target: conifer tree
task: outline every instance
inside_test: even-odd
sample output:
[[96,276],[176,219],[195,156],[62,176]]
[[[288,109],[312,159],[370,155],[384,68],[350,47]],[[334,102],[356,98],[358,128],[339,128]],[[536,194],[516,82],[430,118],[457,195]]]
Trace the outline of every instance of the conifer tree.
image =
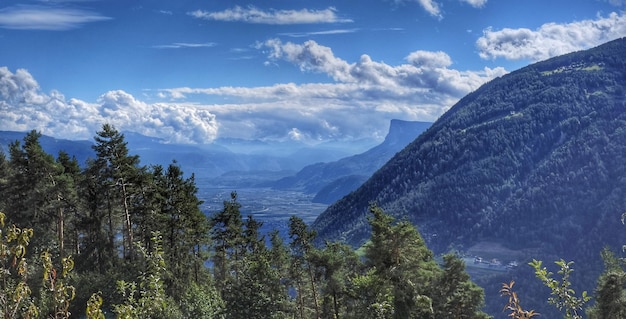
[[406,221],[402,221],[394,224],[394,219],[385,213],[377,205],[372,205],[370,209],[373,215],[370,219],[372,230],[371,240],[366,247],[367,265],[373,269],[374,273],[384,285],[378,289],[388,289],[391,293],[393,309],[393,318],[433,318],[434,314],[432,296],[431,283],[440,270],[434,260],[432,252],[426,247],[425,243],[413,225]]
[[[123,135],[111,125],[105,123],[101,129],[94,138],[96,143],[93,147],[96,153],[96,158],[89,162],[85,172],[87,197],[90,202],[89,209],[90,247],[91,253],[95,254],[97,263],[108,264],[107,270],[116,263],[118,246],[117,240],[118,236],[122,238],[121,251],[124,258],[129,259],[133,258],[135,208],[132,204],[133,199],[138,202],[142,196],[140,183],[145,172],[145,168],[139,166],[139,157],[135,155],[130,155]],[[103,238],[106,245],[100,244]]]
[[174,162],[168,168],[162,177],[156,180],[156,187],[161,193],[160,207],[157,208],[161,223],[158,226],[158,231],[162,232],[164,255],[171,275],[168,279],[168,292],[174,296],[182,296],[184,289],[192,283],[203,284],[208,283],[208,274],[205,263],[208,258],[208,252],[210,241],[209,232],[210,228],[209,221],[199,207],[201,201],[196,197],[197,189],[193,175],[188,178],[184,178],[182,169]]
[[[301,318],[321,318],[321,312],[319,303],[318,288],[315,265],[311,262],[311,258],[316,249],[313,244],[316,235],[315,231],[309,229],[305,222],[300,218],[296,216],[291,216],[289,220],[289,235],[291,239],[290,245],[292,257],[291,266],[291,275],[297,291],[298,307],[298,313]],[[308,315],[309,309],[312,309],[312,313]]]
[[20,213],[12,215],[12,221],[17,224],[34,229],[37,234],[34,245],[38,247],[56,248],[60,243],[57,229],[62,226],[63,216],[58,215],[59,200],[68,190],[67,185],[60,183],[63,167],[55,162],[54,157],[44,151],[39,142],[41,134],[34,130],[26,134],[23,145],[18,140],[9,145],[11,173],[5,194],[6,198],[7,211]]
[[321,316],[324,318],[343,318],[346,313],[347,304],[350,303],[349,290],[351,285],[350,280],[356,276],[361,269],[362,264],[358,256],[350,246],[337,242],[327,242],[324,248],[312,251],[310,261],[314,265],[317,272],[316,276],[320,276],[320,282]]
[[433,290],[435,292],[433,306],[436,318],[447,318],[470,319],[488,318],[487,314],[482,312],[481,308],[484,304],[483,290],[470,280],[469,276],[465,271],[465,266],[463,261],[455,255],[450,254],[443,256],[443,272],[435,282],[435,286]]
[[213,261],[214,275],[218,288],[223,291],[227,285],[231,282],[237,283],[240,265],[244,250],[243,225],[240,209],[241,205],[237,201],[237,193],[232,191],[230,201],[224,201],[224,209],[211,217],[212,239],[214,251]]
[[598,284],[595,293],[595,304],[587,309],[586,313],[589,319],[609,319],[626,318],[626,271],[624,271],[624,261],[617,258],[610,250],[606,249],[601,253],[605,264],[605,269],[598,280]]

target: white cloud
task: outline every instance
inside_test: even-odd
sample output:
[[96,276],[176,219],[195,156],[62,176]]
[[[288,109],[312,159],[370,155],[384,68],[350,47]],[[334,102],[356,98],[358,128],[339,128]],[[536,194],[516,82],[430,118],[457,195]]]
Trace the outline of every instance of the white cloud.
[[461,0],[459,1],[467,3],[470,5],[476,8],[479,8],[484,7],[484,6],[487,2],[487,0]]
[[138,100],[124,91],[111,91],[102,95],[96,103],[90,103],[75,99],[67,100],[60,92],[43,93],[36,81],[26,70],[20,69],[13,73],[5,67],[0,67],[0,126],[4,130],[26,131],[36,129],[43,133],[57,137],[74,139],[81,138],[86,139],[92,137],[104,123],[112,124],[122,131],[131,131],[150,136],[159,137],[171,142],[188,143],[209,143],[217,136],[218,126],[214,115],[204,109],[173,104],[148,104]]
[[349,19],[338,18],[335,8],[330,7],[323,10],[312,10],[308,9],[294,10],[274,10],[264,11],[253,6],[243,8],[238,5],[233,8],[217,12],[213,12],[198,10],[188,13],[194,17],[209,20],[235,22],[241,22],[259,24],[277,24],[281,25],[292,24],[334,23],[340,23],[353,22]]
[[343,34],[354,33],[358,31],[360,29],[333,29],[335,30],[318,31],[310,32],[294,33],[296,32],[288,33],[280,33],[280,35],[292,37],[306,37],[318,35],[330,35]]
[[273,60],[285,60],[298,66],[301,70],[314,72],[325,73],[337,82],[352,83],[357,83],[366,85],[381,86],[387,89],[409,90],[414,89],[424,89],[459,98],[468,93],[492,78],[493,74],[501,75],[506,72],[502,69],[486,69],[482,71],[460,71],[448,68],[452,63],[450,57],[444,52],[417,51],[408,55],[406,59],[410,64],[394,66],[374,61],[368,55],[362,55],[359,61],[351,64],[335,56],[330,48],[320,45],[314,41],[307,41],[302,44],[284,43],[277,39],[273,39],[257,45],[257,47],[269,49],[268,57]]
[[438,3],[432,0],[416,0],[430,15],[441,18],[442,17],[440,9]]
[[[0,126],[5,130],[27,131],[35,128],[45,134],[73,139],[92,137],[103,123],[111,123],[119,129],[162,138],[172,142],[195,143],[207,143],[219,136],[253,139],[292,140],[311,142],[384,137],[391,119],[434,121],[463,96],[491,79],[507,72],[503,68],[463,71],[452,68],[452,59],[444,52],[417,51],[408,54],[404,64],[392,65],[373,60],[367,55],[363,55],[356,62],[348,62],[334,55],[330,48],[311,41],[296,43],[269,40],[257,45],[273,64],[290,63],[304,71],[326,74],[332,79],[331,83],[312,83],[304,84],[284,83],[260,87],[175,88],[145,92],[160,103],[145,102],[124,91],[110,91],[103,94],[94,102],[66,98],[59,92],[44,93],[30,73],[21,69],[13,73],[5,67],[0,68]],[[218,97],[229,103],[215,104],[200,103],[208,96]]]
[[156,45],[152,46],[152,48],[161,49],[171,49],[190,48],[207,48],[214,47],[218,44],[212,42],[204,43],[190,43],[176,42],[176,43],[160,45]]
[[452,63],[451,58],[444,52],[440,51],[436,52],[428,51],[420,51],[422,50],[413,52],[406,57],[407,61],[414,65],[418,66],[435,67],[449,67]]
[[226,104],[202,105],[214,115],[220,124],[220,135],[247,138],[264,137],[274,139],[297,139],[304,141],[335,139],[368,138],[384,136],[390,120],[396,118],[411,120],[433,121],[466,94],[488,81],[507,72],[501,68],[472,71],[461,71],[450,68],[452,59],[443,52],[416,51],[406,56],[407,64],[394,66],[373,60],[365,54],[356,62],[350,63],[335,56],[330,48],[320,45],[313,40],[300,44],[270,40],[256,46],[265,52],[274,65],[286,61],[295,65],[304,71],[323,73],[334,79],[334,83],[317,83],[301,84],[287,83],[261,87],[175,88],[157,91],[157,96],[168,97],[177,101],[200,100],[202,96],[218,96],[233,102]]
[[0,27],[8,29],[35,30],[49,30],[60,31],[78,28],[87,23],[109,20],[111,18],[103,16],[97,13],[79,9],[63,8],[40,6],[32,6],[20,5],[11,7],[0,9]]
[[408,2],[414,2],[421,6],[424,10],[432,16],[440,19],[443,18],[440,7],[439,3],[433,0],[390,0],[393,2],[400,4]]
[[590,48],[615,39],[626,36],[626,16],[622,13],[612,13],[605,17],[599,16],[594,20],[585,20],[564,24],[548,23],[535,30],[523,28],[515,29],[506,28],[501,30],[495,31],[490,28],[483,31],[483,36],[477,40],[476,44],[479,50],[480,58],[489,59],[503,58],[511,60],[526,60],[537,61],[571,52]]

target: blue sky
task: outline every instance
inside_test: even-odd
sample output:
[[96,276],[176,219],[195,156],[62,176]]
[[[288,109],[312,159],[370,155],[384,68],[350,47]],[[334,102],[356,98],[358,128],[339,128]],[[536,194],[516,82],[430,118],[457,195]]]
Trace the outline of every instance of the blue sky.
[[114,124],[117,128],[163,138],[171,142],[208,143],[219,137],[276,140],[297,140],[310,143],[384,137],[391,119],[434,121],[459,99],[485,82],[536,61],[573,51],[589,48],[626,35],[626,0],[413,0],[307,1],[303,0],[231,1],[22,0],[0,2],[0,130],[36,130],[52,136],[77,139],[92,137],[104,122]]

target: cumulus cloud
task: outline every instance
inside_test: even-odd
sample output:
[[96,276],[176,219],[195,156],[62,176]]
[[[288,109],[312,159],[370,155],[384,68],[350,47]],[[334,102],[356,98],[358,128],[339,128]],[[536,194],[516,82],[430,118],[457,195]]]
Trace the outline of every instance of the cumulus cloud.
[[439,94],[448,95],[459,98],[482,85],[487,80],[505,73],[504,69],[486,69],[479,71],[460,71],[448,68],[452,63],[451,58],[443,52],[417,51],[409,54],[406,58],[407,64],[393,66],[380,62],[373,61],[368,55],[362,55],[358,62],[350,63],[335,56],[330,48],[319,44],[312,40],[299,44],[289,42],[285,43],[277,39],[272,39],[257,45],[257,47],[268,49],[268,57],[273,60],[285,60],[298,66],[301,70],[326,74],[336,81],[346,83],[355,83],[403,91],[408,90],[431,90]]
[[276,24],[280,25],[295,24],[332,23],[341,23],[352,22],[352,20],[338,17],[335,8],[330,7],[323,10],[312,10],[308,9],[294,10],[273,10],[264,11],[253,6],[245,8],[236,5],[234,8],[221,11],[212,12],[208,11],[198,10],[187,13],[194,17],[209,20],[233,22],[241,22],[257,24]]
[[511,60],[526,60],[537,61],[571,52],[590,48],[615,39],[626,36],[626,16],[622,13],[611,13],[605,17],[599,16],[594,20],[585,20],[564,24],[548,23],[535,30],[524,28],[513,29],[507,28],[497,31],[490,28],[483,31],[483,36],[478,39],[476,43],[481,58],[486,59],[504,58]]
[[407,63],[394,66],[372,60],[369,56],[363,54],[358,61],[351,63],[335,56],[331,49],[312,41],[297,44],[273,39],[257,45],[273,63],[289,62],[304,71],[327,74],[335,82],[299,84],[286,83],[263,87],[173,88],[158,91],[161,97],[182,101],[208,95],[223,97],[233,104],[204,105],[220,122],[220,135],[250,138],[261,136],[272,138],[287,138],[307,141],[339,139],[383,137],[391,119],[398,118],[409,120],[433,121],[463,96],[491,79],[507,72],[501,68],[472,71],[460,71],[451,68],[452,60],[445,52],[416,51],[406,57]]
[[28,71],[19,68],[14,74],[7,67],[0,67],[0,126],[4,130],[26,131],[35,129],[51,136],[74,139],[86,139],[92,137],[104,123],[110,123],[122,131],[131,131],[150,136],[159,137],[169,142],[186,143],[209,143],[216,137],[218,129],[215,115],[204,109],[173,104],[149,104],[138,100],[124,91],[111,91],[102,95],[95,104],[75,99],[67,99],[59,92],[54,91],[48,94],[42,92],[37,82]]
[[103,16],[97,13],[81,9],[61,8],[43,6],[25,5],[19,5],[0,9],[0,27],[8,29],[35,30],[44,30],[63,31],[78,28],[87,23],[109,20],[110,17]]

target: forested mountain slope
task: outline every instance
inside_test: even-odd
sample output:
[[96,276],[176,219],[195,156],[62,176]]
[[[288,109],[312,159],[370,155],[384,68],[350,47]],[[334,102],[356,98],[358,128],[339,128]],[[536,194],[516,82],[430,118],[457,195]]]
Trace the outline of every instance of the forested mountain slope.
[[331,206],[314,221],[313,227],[322,239],[342,239],[359,246],[368,235],[367,214],[368,203],[375,201],[389,213],[417,224],[434,252],[444,251],[453,245],[465,247],[486,239],[498,241],[513,249],[532,247],[567,258],[590,256],[596,258],[603,245],[620,247],[626,240],[620,217],[626,206],[626,37],[589,50],[569,54],[531,65],[490,82],[462,99],[413,142],[394,157],[357,190]]

